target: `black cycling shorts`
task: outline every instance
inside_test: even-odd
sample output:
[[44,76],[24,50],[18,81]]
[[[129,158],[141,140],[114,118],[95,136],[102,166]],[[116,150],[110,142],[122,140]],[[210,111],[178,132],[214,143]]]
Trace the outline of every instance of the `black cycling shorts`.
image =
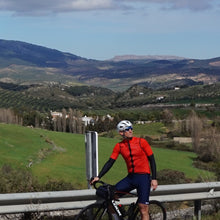
[[138,201],[138,203],[147,204],[148,206],[149,202],[149,198],[151,185],[151,181],[150,174],[139,174],[133,173],[135,174],[129,174],[123,179],[116,184],[116,191],[123,192],[129,192],[132,190],[137,189]]

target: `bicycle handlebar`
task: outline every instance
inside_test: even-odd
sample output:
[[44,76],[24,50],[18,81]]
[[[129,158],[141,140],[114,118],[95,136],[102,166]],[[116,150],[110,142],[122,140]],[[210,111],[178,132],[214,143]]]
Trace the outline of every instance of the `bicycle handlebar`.
[[98,188],[97,184],[104,185],[110,185],[104,182],[99,180],[100,181],[96,181],[92,184],[96,190]]
[[[99,186],[108,186],[112,187],[112,185],[104,182],[100,180],[99,180],[97,181],[96,181],[92,184],[96,190],[97,190]],[[133,192],[129,192],[119,191],[115,190],[114,193],[117,194],[126,195],[137,196],[137,194]],[[101,185],[98,185],[99,184]]]

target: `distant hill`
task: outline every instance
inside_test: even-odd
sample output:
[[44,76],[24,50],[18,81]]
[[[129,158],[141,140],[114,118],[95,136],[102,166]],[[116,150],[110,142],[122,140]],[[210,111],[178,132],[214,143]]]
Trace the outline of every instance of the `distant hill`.
[[2,67],[7,66],[8,66],[10,60],[12,62],[9,64],[26,65],[35,65],[41,67],[55,67],[60,68],[67,67],[73,61],[79,60],[83,60],[83,59],[75,55],[70,54],[68,53],[64,53],[57,50],[31,44],[23,42],[16,41],[12,41],[0,40],[0,49],[1,65]]
[[[168,105],[185,104],[191,105],[192,103],[205,104],[204,106],[216,106],[215,112],[219,112],[220,100],[220,82],[215,84],[205,85],[197,85],[176,87],[174,86],[170,89],[158,89],[156,90],[149,88],[149,85],[142,84],[144,85],[137,84],[122,92],[116,92],[106,88],[91,86],[69,86],[57,84],[41,85],[37,84],[29,85],[21,85],[10,83],[6,83],[0,82],[0,108],[31,109],[37,110],[41,112],[56,111],[62,111],[63,108],[67,109],[71,108],[74,109],[78,109],[91,112],[96,111],[105,111],[110,112],[120,109],[126,109],[127,112],[129,108],[141,108],[150,104],[151,107],[163,109],[165,105]],[[189,84],[193,82],[184,82]]]
[[109,60],[117,62],[123,61],[127,61],[130,60],[128,61],[143,60],[150,60],[148,61],[155,60],[182,60],[187,58],[175,56],[163,55],[120,55],[116,56]]
[[0,40],[0,81],[3,82],[27,85],[31,84],[60,83],[75,85],[88,85],[99,86],[115,90],[122,91],[135,84],[145,84],[152,88],[160,88],[174,86],[179,86],[201,84],[207,84],[220,81],[220,57],[204,60],[190,59],[173,56],[142,56],[128,55],[117,57],[111,60],[102,61],[83,58],[79,56],[40,46],[23,42],[17,41]]

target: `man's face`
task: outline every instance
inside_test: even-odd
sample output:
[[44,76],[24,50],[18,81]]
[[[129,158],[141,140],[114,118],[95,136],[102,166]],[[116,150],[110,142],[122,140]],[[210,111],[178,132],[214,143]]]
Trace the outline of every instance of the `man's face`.
[[132,138],[133,136],[133,128],[131,127],[129,127],[123,131],[121,131],[118,133],[122,136],[124,137],[122,138]]

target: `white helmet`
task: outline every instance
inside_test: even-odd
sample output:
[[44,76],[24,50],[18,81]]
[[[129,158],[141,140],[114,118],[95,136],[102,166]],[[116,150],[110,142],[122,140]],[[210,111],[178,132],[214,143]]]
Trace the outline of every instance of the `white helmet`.
[[117,126],[117,130],[120,131],[125,131],[126,128],[132,127],[132,123],[131,122],[127,120],[122,120],[124,121],[119,122]]

